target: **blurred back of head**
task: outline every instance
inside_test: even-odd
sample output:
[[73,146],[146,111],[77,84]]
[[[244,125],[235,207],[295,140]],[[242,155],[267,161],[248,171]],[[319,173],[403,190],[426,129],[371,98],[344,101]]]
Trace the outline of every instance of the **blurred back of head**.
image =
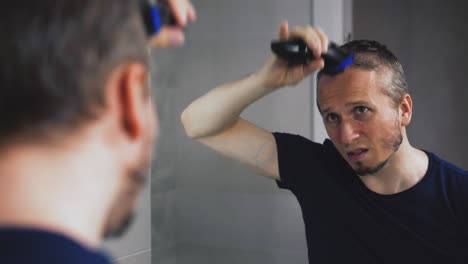
[[49,141],[51,133],[65,135],[90,121],[97,119],[104,106],[104,86],[106,79],[115,67],[125,62],[136,61],[147,65],[146,39],[139,11],[139,2],[135,0],[53,0],[35,1],[15,0],[0,8],[0,31],[4,35],[0,44],[0,131],[0,147],[13,142],[34,141]]

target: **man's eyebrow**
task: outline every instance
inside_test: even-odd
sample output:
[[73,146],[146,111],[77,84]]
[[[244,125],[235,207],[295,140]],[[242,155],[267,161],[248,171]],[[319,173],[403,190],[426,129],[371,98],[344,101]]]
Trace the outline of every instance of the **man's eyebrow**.
[[321,114],[325,114],[331,112],[331,108],[327,108],[323,110],[322,109]]
[[[346,104],[346,106],[350,106],[363,105],[369,105],[369,102],[361,100],[353,102],[351,102]],[[332,107],[327,107],[329,108],[326,108],[320,112],[323,116],[323,114],[328,114],[326,113],[332,112]]]
[[369,103],[369,102],[361,100],[360,101],[352,102],[346,104],[346,106],[362,105],[368,105]]

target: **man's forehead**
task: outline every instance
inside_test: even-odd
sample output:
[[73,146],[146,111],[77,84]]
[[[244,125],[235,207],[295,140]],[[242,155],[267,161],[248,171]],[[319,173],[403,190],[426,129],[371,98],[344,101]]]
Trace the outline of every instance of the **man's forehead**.
[[370,100],[372,95],[383,94],[383,88],[391,84],[391,72],[384,70],[371,70],[354,67],[350,67],[340,74],[335,76],[322,76],[318,84],[318,100],[320,108],[324,109],[335,103],[342,102],[349,102]]
[[355,66],[351,66],[346,68],[346,70],[342,73],[331,76],[332,75],[322,75],[319,84],[321,86],[325,85],[326,87],[330,83],[351,82],[358,83],[369,82],[373,82],[385,79],[385,74],[386,76],[387,71],[381,68],[373,70],[374,69],[368,69],[362,68]]

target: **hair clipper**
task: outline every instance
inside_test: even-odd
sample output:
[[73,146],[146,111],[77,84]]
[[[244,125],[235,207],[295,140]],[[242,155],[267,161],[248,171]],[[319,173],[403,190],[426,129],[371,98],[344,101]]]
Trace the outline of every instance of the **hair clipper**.
[[147,34],[150,36],[157,34],[164,25],[177,25],[176,20],[170,8],[167,3],[163,1],[147,0],[141,0],[141,9],[143,21]]
[[[276,55],[292,64],[307,64],[316,58],[313,53],[302,39],[298,38],[284,41],[273,41],[271,44],[271,49]],[[331,42],[329,45],[327,53],[320,56],[324,59],[325,65],[322,71],[327,74],[337,74],[343,72],[345,68],[353,63],[354,57],[351,51],[339,47],[335,43]]]

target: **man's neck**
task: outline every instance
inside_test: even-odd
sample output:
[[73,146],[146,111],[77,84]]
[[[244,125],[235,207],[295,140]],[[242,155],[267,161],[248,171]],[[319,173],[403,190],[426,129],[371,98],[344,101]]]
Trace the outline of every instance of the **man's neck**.
[[426,174],[428,167],[428,157],[424,152],[411,146],[406,137],[403,142],[395,153],[391,157],[382,170],[372,175],[360,176],[361,180],[365,183],[368,188],[375,192],[382,194],[395,194],[401,192],[410,188],[417,184],[424,176]]
[[31,227],[58,232],[68,236],[89,247],[95,247],[100,244],[105,218],[117,190],[116,181],[116,172],[112,165],[111,154],[102,145],[94,143],[80,143],[63,149],[51,148],[46,146],[20,147],[0,153],[0,226]]

